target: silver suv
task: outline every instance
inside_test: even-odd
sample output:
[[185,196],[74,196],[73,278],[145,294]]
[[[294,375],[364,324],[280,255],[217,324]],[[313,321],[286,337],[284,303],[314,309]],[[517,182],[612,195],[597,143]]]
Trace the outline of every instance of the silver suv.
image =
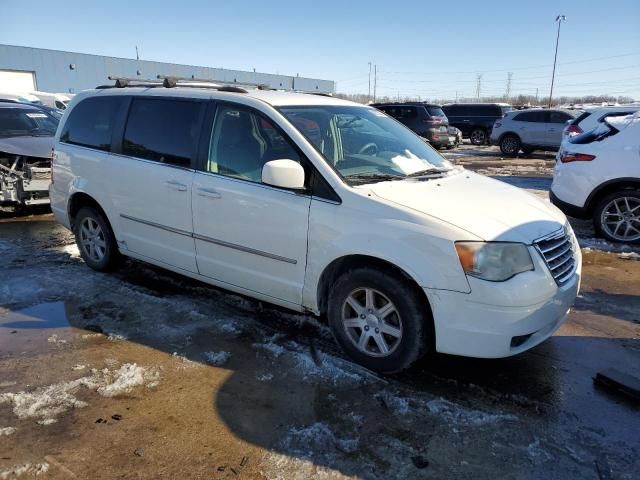
[[503,154],[516,157],[521,150],[527,155],[535,150],[558,150],[562,140],[562,134],[565,124],[574,118],[571,114],[561,110],[551,110],[535,109],[533,110],[507,112],[503,118],[496,121],[493,127],[490,139],[491,144],[499,146]]

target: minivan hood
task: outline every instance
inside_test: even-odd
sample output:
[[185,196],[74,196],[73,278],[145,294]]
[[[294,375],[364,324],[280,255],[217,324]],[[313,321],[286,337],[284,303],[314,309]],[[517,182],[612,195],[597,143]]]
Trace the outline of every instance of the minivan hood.
[[549,203],[524,190],[472,172],[464,170],[459,173],[440,178],[425,180],[416,179],[382,182],[367,186],[376,196],[436,218],[461,228],[484,240],[512,241],[530,244],[535,240],[556,231],[566,223],[566,217],[556,208]]

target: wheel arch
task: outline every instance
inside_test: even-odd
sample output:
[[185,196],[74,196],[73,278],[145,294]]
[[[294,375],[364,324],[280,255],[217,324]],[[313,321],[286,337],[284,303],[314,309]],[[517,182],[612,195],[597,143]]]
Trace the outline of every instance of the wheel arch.
[[93,197],[84,192],[78,191],[73,194],[69,199],[67,211],[71,228],[73,230],[77,215],[81,208],[86,207],[92,207],[99,211],[108,222],[111,223],[105,211]]
[[593,215],[596,207],[600,200],[607,195],[621,190],[632,189],[640,189],[640,178],[634,177],[624,177],[622,178],[612,179],[601,184],[592,191],[585,203],[585,208],[589,215]]
[[432,319],[433,317],[432,308],[424,291],[413,277],[403,269],[392,263],[374,256],[358,254],[351,254],[337,258],[327,265],[320,276],[317,288],[317,303],[320,315],[326,315],[329,293],[330,288],[341,275],[346,272],[361,267],[372,267],[399,277],[409,282],[415,290],[417,296],[429,313]]

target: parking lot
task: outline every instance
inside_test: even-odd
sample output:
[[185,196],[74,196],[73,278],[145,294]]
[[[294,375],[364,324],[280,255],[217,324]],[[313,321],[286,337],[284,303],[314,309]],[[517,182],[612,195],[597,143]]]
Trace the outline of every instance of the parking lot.
[[[281,479],[337,478],[495,478],[498,470],[501,478],[636,478],[640,469],[639,404],[593,385],[593,376],[609,367],[631,373],[640,371],[640,267],[640,251],[595,239],[588,222],[572,222],[583,250],[583,287],[567,323],[548,341],[520,356],[494,361],[431,354],[400,376],[379,377],[344,359],[321,320],[291,313],[131,260],[115,274],[98,274],[83,265],[71,234],[55,222],[51,214],[42,211],[22,216],[4,215],[0,224],[0,362],[0,479],[41,474],[40,478],[240,478]],[[547,197],[554,156],[545,152],[515,159],[502,159],[496,148],[464,146],[443,154],[458,164]]]

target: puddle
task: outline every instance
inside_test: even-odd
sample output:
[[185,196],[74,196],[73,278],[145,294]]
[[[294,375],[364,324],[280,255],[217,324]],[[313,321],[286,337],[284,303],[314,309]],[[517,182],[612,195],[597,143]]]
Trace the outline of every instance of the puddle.
[[68,306],[62,301],[39,304],[24,309],[13,311],[0,308],[0,350],[3,356],[15,353],[42,352],[61,347],[72,339],[73,333],[68,318]]

